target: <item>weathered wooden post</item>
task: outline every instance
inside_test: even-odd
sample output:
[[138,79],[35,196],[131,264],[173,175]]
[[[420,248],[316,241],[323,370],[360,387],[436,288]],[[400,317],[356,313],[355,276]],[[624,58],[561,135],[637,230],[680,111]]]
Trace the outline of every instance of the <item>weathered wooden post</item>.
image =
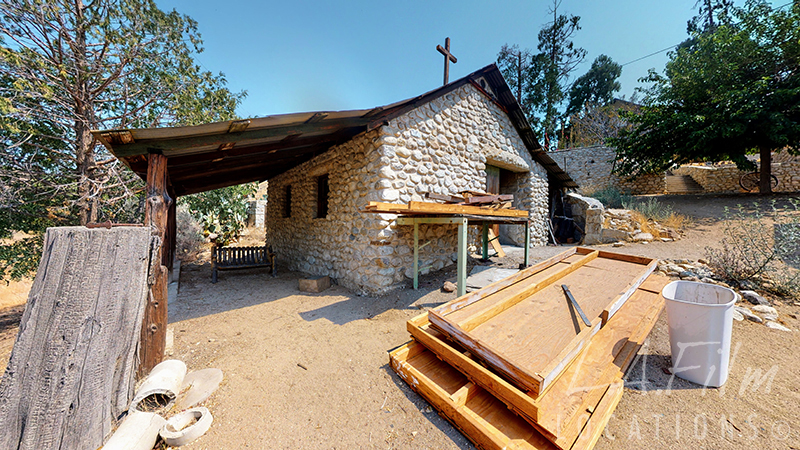
[[171,258],[171,247],[168,234],[170,215],[174,215],[174,200],[168,195],[169,183],[167,168],[167,157],[159,153],[150,153],[148,157],[148,166],[146,186],[146,195],[145,226],[150,227],[152,233],[160,239],[159,248],[156,253],[156,260],[161,264],[154,264],[149,278],[150,288],[144,315],[140,340],[140,363],[138,372],[140,376],[145,375],[163,359],[166,342],[166,338],[169,271],[167,267]]

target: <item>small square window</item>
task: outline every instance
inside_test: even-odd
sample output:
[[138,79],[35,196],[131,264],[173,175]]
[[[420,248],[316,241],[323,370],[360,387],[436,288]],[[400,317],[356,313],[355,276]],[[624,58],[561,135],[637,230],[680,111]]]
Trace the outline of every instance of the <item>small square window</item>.
[[327,217],[328,210],[329,185],[328,174],[317,177],[317,205],[316,218],[323,218]]

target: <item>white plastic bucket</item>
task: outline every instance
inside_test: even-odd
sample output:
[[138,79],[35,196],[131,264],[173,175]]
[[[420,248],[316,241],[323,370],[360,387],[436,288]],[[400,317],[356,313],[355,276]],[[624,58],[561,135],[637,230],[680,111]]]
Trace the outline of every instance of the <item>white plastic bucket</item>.
[[681,378],[704,386],[719,387],[727,381],[731,342],[733,311],[738,295],[731,289],[707,283],[684,281],[674,281],[663,287],[662,294],[666,301],[666,307],[674,374]]

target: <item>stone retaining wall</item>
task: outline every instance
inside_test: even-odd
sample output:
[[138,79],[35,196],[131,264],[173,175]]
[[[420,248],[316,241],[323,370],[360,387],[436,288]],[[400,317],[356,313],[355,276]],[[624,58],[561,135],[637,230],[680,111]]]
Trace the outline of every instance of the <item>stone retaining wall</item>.
[[635,195],[648,194],[663,194],[666,190],[665,174],[648,174],[630,179],[618,176],[612,173],[616,156],[615,149],[602,146],[595,146],[591,147],[577,148],[553,151],[550,155],[576,182],[579,186],[578,193],[589,194],[607,187],[615,187],[621,190]]
[[[682,166],[672,171],[676,175],[689,175],[709,193],[719,193],[740,192],[739,178],[746,172],[739,170],[734,163],[713,165],[695,164]],[[800,158],[782,154],[773,154],[772,173],[780,181],[774,192],[795,192],[800,191]],[[755,164],[760,167],[759,161]]]
[[[486,163],[518,173],[511,180],[516,189],[514,206],[530,211],[532,219],[531,234],[532,245],[544,245],[547,241],[546,221],[548,205],[548,189],[545,169],[533,160],[506,114],[484,95],[469,84],[394,119],[377,129],[360,135],[293,169],[270,180],[267,210],[267,238],[277,254],[278,266],[315,275],[329,275],[343,285],[359,293],[382,294],[411,277],[413,234],[412,227],[394,225],[395,215],[359,212],[370,201],[405,203],[412,200],[423,201],[425,193],[454,194],[464,190],[486,190]],[[420,264],[423,273],[453,264],[457,256],[456,225],[421,225],[420,243],[431,242],[420,251]],[[315,218],[317,202],[317,180],[320,175],[328,175],[329,190],[327,218]],[[286,186],[291,186],[291,217],[283,217],[286,201]]]

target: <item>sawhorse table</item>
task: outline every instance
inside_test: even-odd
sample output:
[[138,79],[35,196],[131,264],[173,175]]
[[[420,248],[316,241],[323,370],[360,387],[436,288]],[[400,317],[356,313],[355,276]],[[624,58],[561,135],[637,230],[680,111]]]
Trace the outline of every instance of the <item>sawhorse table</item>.
[[530,233],[530,220],[526,218],[495,216],[451,215],[447,216],[401,216],[396,219],[397,225],[413,225],[413,288],[418,290],[419,264],[419,250],[428,244],[419,245],[419,224],[454,224],[458,226],[457,280],[457,293],[459,297],[466,294],[466,280],[467,276],[466,269],[467,255],[468,225],[482,225],[483,246],[482,250],[483,258],[488,260],[488,233],[489,225],[495,223],[524,225],[525,232],[524,263],[525,268],[529,265]]

